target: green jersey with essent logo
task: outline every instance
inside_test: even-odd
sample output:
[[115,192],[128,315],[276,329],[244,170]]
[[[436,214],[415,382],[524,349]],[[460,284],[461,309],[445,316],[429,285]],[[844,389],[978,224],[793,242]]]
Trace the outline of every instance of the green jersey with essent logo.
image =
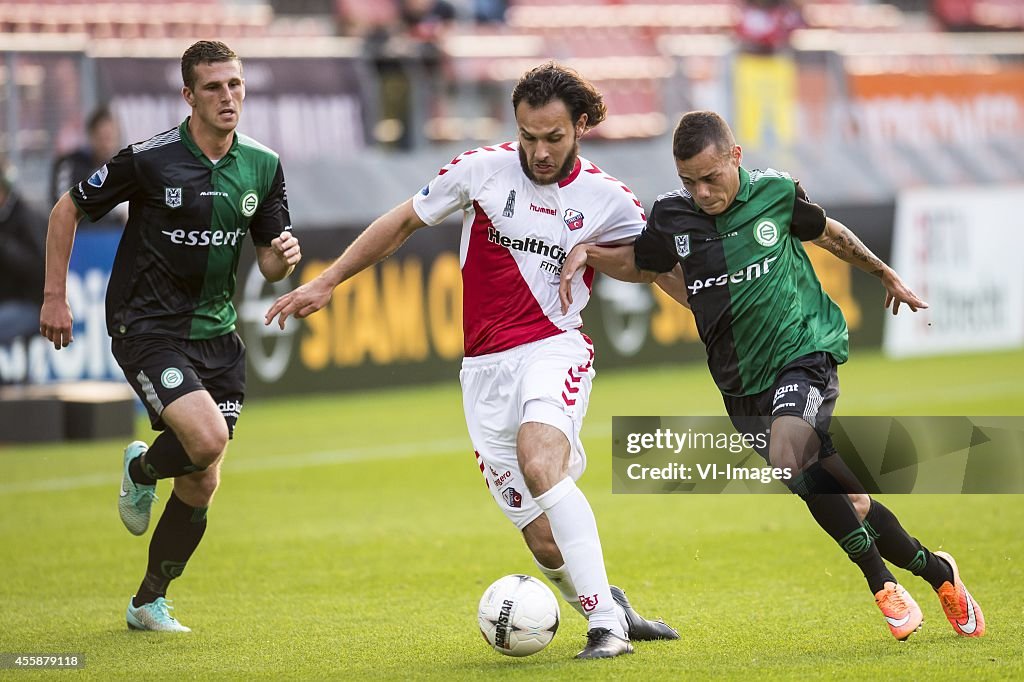
[[266,246],[284,230],[291,229],[283,172],[277,153],[237,132],[228,154],[214,162],[204,155],[189,134],[187,119],[177,127],[121,150],[112,160],[70,189],[71,198],[90,219],[97,220],[122,201],[129,201],[129,217],[116,254],[106,297],[107,328],[112,337],[159,335],[190,339],[210,339],[233,331],[238,317],[232,301],[236,283],[236,271],[244,237],[248,232],[256,246]]
[[635,246],[637,267],[667,273],[679,262],[687,284],[689,300],[701,339],[706,345],[709,367],[719,389],[725,394],[735,396],[754,395],[770,388],[783,366],[803,355],[820,351],[829,352],[840,364],[848,358],[848,329],[840,309],[823,290],[801,242],[819,237],[825,229],[825,211],[808,200],[800,185],[787,174],[770,169],[764,171],[739,169],[740,188],[732,205],[719,216],[706,215],[683,189],[659,197]]

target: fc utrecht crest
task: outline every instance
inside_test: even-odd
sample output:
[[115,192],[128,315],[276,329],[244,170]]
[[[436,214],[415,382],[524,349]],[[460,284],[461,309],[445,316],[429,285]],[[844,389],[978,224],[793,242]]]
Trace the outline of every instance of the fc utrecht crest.
[[502,496],[508,506],[514,508],[521,508],[522,504],[522,494],[513,487],[509,487],[502,491]]
[[173,209],[178,208],[182,205],[182,188],[179,187],[175,188],[167,187],[165,190],[165,202],[167,206]]
[[684,259],[691,254],[690,239],[690,234],[678,234],[674,236],[676,250],[680,258]]
[[569,230],[574,231],[583,227],[584,215],[580,212],[573,209],[566,209],[563,218]]

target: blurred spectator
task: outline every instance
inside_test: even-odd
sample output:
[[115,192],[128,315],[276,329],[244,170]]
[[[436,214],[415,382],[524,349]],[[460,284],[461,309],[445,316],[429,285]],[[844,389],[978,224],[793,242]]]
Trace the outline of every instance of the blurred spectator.
[[446,0],[399,0],[399,14],[404,32],[410,37],[420,42],[425,46],[436,48],[436,42],[444,31],[456,18],[456,12],[454,6]]
[[508,4],[507,0],[473,0],[473,15],[475,20],[479,23],[504,23]]
[[14,188],[9,173],[4,173],[0,163],[0,344],[21,336],[28,336],[38,333],[40,307],[42,302],[47,221],[43,214],[26,203]]
[[793,30],[802,26],[803,22],[799,9],[791,0],[744,0],[736,30],[736,35],[740,43],[740,49],[745,52],[757,54],[773,54],[788,47],[790,35]]
[[421,140],[421,131],[415,128],[440,115],[449,85],[441,40],[456,18],[455,6],[446,0],[397,0],[395,21],[389,25],[378,25],[367,34],[366,49],[379,75],[381,96],[379,121],[375,133],[378,142],[404,149],[414,148]]
[[[86,123],[87,141],[86,145],[57,158],[54,163],[51,176],[51,205],[55,203],[69,188],[88,177],[113,157],[121,149],[120,132],[118,122],[108,107],[100,106],[91,113]],[[125,215],[122,210],[109,217],[102,224],[123,227]],[[80,227],[94,224],[87,218],[83,218]]]

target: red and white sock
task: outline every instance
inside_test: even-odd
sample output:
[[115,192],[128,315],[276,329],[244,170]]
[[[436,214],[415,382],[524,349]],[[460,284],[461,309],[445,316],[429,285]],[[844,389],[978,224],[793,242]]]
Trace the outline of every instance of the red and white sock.
[[[564,565],[554,569],[546,567],[534,558],[534,561],[538,568],[551,584],[555,586],[565,601],[571,605],[579,614],[585,618],[589,616],[583,609],[574,586]],[[623,608],[613,601],[617,617],[624,631],[628,629]]]
[[564,564],[581,607],[589,622],[589,629],[600,627],[607,628],[620,637],[626,638],[625,630],[619,620],[610,591],[594,514],[587,500],[571,478],[567,477],[534,500],[547,515],[554,539],[564,559]]

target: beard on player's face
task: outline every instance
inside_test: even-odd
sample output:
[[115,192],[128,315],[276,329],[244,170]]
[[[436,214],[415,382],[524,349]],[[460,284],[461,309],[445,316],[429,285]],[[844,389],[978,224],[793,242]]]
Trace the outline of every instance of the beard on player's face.
[[534,183],[544,185],[553,184],[559,182],[567,177],[572,171],[578,158],[579,152],[578,136],[574,134],[573,143],[571,148],[557,172],[548,178],[542,179],[538,179],[531,169],[531,164],[532,160],[528,159],[526,152],[522,144],[519,147],[519,158],[522,170],[527,177]]

